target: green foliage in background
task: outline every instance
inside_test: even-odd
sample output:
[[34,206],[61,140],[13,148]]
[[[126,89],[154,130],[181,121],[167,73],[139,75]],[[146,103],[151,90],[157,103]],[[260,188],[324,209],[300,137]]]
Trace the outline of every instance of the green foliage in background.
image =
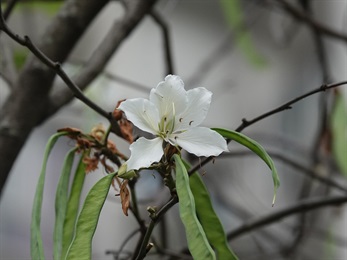
[[245,22],[244,14],[242,9],[240,0],[220,0],[221,7],[224,13],[226,20],[232,31],[237,45],[242,51],[249,62],[256,67],[261,68],[265,66],[266,64],[265,58],[257,51],[253,41],[250,33]]
[[39,11],[51,16],[55,15],[59,9],[62,5],[64,1],[60,0],[55,0],[37,1],[32,0],[28,1],[19,1],[17,5],[15,7],[15,11],[26,11],[30,10]]
[[333,153],[336,161],[342,173],[347,177],[347,106],[342,94],[337,92],[335,99],[334,105],[331,118],[332,142],[333,149]]

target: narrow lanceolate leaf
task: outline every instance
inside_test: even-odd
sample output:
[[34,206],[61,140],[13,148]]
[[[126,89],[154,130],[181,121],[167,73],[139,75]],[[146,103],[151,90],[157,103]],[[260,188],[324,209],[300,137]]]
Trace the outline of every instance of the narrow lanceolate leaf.
[[179,200],[179,206],[180,216],[183,223],[185,227],[188,244],[188,247],[194,259],[202,259],[206,260],[213,259],[217,259],[214,252],[210,245],[203,228],[200,223],[197,217],[195,204],[194,197],[190,188],[189,177],[186,169],[179,155],[175,154],[173,157],[175,161],[176,171],[176,187],[177,193]]
[[43,196],[46,168],[49,155],[54,145],[58,139],[60,137],[67,134],[66,132],[59,132],[50,137],[46,146],[44,156],[43,162],[38,182],[34,198],[33,208],[32,212],[31,229],[31,258],[39,260],[40,259],[44,259],[44,253],[42,243],[42,239],[40,227],[41,217],[41,213]]
[[279,188],[280,183],[277,171],[273,161],[266,151],[265,150],[260,144],[248,137],[238,132],[224,129],[216,128],[211,129],[214,130],[226,138],[233,140],[248,148],[249,149],[259,156],[269,167],[272,171],[272,175],[274,186],[274,195],[272,204],[274,205],[276,197],[278,186]]
[[335,100],[334,107],[332,112],[331,123],[333,139],[333,151],[335,159],[342,173],[347,177],[347,106],[345,101],[343,97],[340,93],[337,93]]
[[63,231],[63,241],[62,248],[61,259],[65,259],[67,251],[73,239],[75,228],[76,221],[78,213],[80,201],[80,198],[85,178],[86,173],[85,172],[85,165],[82,160],[83,160],[83,154],[81,157],[75,173],[67,206],[66,215]]
[[101,210],[104,204],[106,198],[108,194],[110,186],[115,175],[116,174],[109,174],[97,182],[92,188],[88,194],[85,200],[84,205],[80,214],[77,222],[75,235],[71,245],[67,253],[66,259],[71,260],[87,260],[91,259],[92,239],[96,229],[98,222]]
[[56,260],[61,260],[61,254],[63,239],[63,231],[67,205],[68,199],[69,180],[72,166],[74,160],[74,156],[77,149],[75,148],[69,151],[64,160],[61,175],[58,184],[56,193],[55,206],[55,212],[56,216],[53,237],[53,258]]
[[[197,215],[209,241],[216,252],[218,259],[222,259],[237,260],[238,258],[233,252],[230,248],[222,225],[214,209],[207,189],[198,173],[194,173],[189,177],[190,186],[195,202]],[[187,171],[190,167],[189,163],[184,162]]]

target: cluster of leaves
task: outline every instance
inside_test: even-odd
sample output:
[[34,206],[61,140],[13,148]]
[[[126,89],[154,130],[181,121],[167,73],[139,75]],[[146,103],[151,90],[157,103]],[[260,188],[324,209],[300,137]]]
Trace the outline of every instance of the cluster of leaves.
[[[106,163],[106,158],[114,161],[113,156],[126,160],[125,156],[120,153],[109,139],[104,146],[106,133],[102,127],[98,126],[93,129],[91,134],[84,134],[79,130],[71,128],[63,128],[50,138],[47,144],[42,169],[37,188],[33,210],[31,230],[31,251],[33,259],[44,259],[44,254],[40,229],[41,209],[46,168],[49,155],[56,141],[62,136],[67,136],[72,139],[76,140],[76,147],[70,150],[67,154],[63,164],[61,175],[57,188],[55,205],[56,211],[56,219],[54,231],[54,259],[91,259],[91,252],[92,240],[104,202],[111,186],[116,179],[120,186],[123,210],[126,215],[130,205],[129,194],[127,187],[128,180],[120,182],[116,173],[110,165]],[[216,259],[216,255],[221,259],[237,259],[236,255],[230,249],[221,223],[213,208],[209,194],[200,176],[196,172],[189,176],[187,172],[191,166],[181,158],[180,154],[174,153],[168,163],[170,171],[174,172],[175,186],[179,200],[181,220],[185,226],[189,248],[194,259]],[[214,129],[228,139],[232,139],[244,145],[260,156],[269,166],[273,172],[274,183],[276,189],[279,184],[276,170],[271,159],[258,143],[239,133],[222,129]],[[82,209],[78,216],[81,191],[84,183],[85,174],[97,167],[96,161],[101,163],[108,174],[96,183],[89,192],[86,198]],[[74,174],[70,192],[69,191],[69,181],[75,154],[78,152],[82,154]],[[106,148],[111,153],[104,153]]]

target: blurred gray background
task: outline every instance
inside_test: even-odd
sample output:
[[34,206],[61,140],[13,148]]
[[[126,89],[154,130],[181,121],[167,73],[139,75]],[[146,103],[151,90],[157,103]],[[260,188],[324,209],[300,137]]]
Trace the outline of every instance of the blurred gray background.
[[[311,29],[279,9],[266,7],[259,1],[241,1],[243,14],[255,53],[251,58],[237,42],[237,36],[227,22],[221,1],[205,0],[172,1],[162,0],[155,7],[169,25],[174,65],[174,72],[184,80],[187,90],[201,85],[214,93],[210,110],[204,125],[234,129],[241,123],[242,118],[251,119],[284,103],[289,100],[321,85],[323,81],[314,40]],[[273,187],[270,171],[262,161],[253,155],[219,159],[213,164],[203,167],[205,182],[208,186],[217,210],[227,231],[233,230],[246,220],[261,216],[296,203],[305,180],[304,175],[275,158],[281,180],[275,207],[271,207]],[[107,122],[79,101],[74,101],[56,114],[33,132],[13,167],[2,197],[0,207],[0,259],[30,259],[30,227],[32,204],[46,142],[57,129],[68,126],[80,128],[87,132],[93,125]],[[139,97],[148,98],[149,90],[165,77],[163,43],[160,30],[151,17],[146,17],[113,56],[105,71],[88,89],[87,95],[107,111],[112,111],[119,99]],[[298,217],[291,217],[231,241],[231,245],[241,259],[309,259],[340,260],[347,259],[346,239],[347,223],[346,206],[313,211],[309,216],[314,226],[306,234],[294,257],[286,258],[277,251],[291,245],[295,237]],[[270,117],[246,129],[245,133],[263,145],[269,151],[281,153],[308,167],[313,166],[310,155],[319,125],[319,94],[295,104],[292,109]],[[124,217],[116,192],[111,190],[102,212],[93,243],[93,259],[114,259],[104,253],[108,250],[117,250],[122,242],[138,226],[133,216]],[[49,161],[41,223],[46,257],[51,260],[55,191],[64,154],[74,145],[71,141],[62,138],[54,149]],[[78,69],[78,65],[86,61],[107,31],[111,23],[123,15],[122,5],[112,0],[93,23],[76,47],[64,68],[72,74]],[[27,34],[34,40],[39,38],[54,13],[41,8],[24,6],[15,10],[9,21],[10,27],[20,35]],[[314,16],[321,23],[346,33],[347,0],[317,0],[312,2]],[[328,54],[328,68],[333,82],[347,80],[347,49],[345,43],[327,38],[323,41]],[[143,173],[137,190],[144,216],[147,205],[160,205],[169,197],[159,178],[155,178],[149,173]],[[184,231],[175,206],[165,219],[169,236],[168,245],[171,250],[181,250],[185,245]],[[85,196],[94,183],[104,175],[103,171],[97,171],[87,175],[83,192]],[[14,43],[5,35],[1,35],[1,39],[7,47],[20,53],[25,49]],[[112,136],[118,148],[129,155],[127,142]],[[0,80],[0,104],[5,100],[8,93],[5,81]],[[310,196],[323,195],[324,185],[315,182]],[[231,151],[244,151],[239,145],[232,143],[228,146]],[[126,246],[126,250],[132,250],[136,242],[135,236]],[[339,174],[330,176],[340,183],[347,183]],[[336,239],[328,242],[329,234]],[[347,97],[346,87],[340,87]],[[331,189],[330,194],[338,193]]]

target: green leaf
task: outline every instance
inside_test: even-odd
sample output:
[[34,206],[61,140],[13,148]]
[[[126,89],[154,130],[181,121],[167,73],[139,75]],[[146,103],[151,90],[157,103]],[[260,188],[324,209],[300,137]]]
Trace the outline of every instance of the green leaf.
[[347,113],[346,104],[344,100],[343,95],[337,92],[335,100],[334,107],[332,112],[331,123],[333,139],[332,141],[333,151],[334,156],[339,168],[347,178]]
[[[209,241],[215,250],[217,254],[218,259],[238,260],[238,258],[233,252],[230,248],[228,243],[227,238],[222,225],[213,207],[208,191],[201,178],[199,174],[196,172],[190,176],[189,180],[190,184],[190,188],[194,197],[196,208],[197,215]],[[188,171],[191,166],[187,162],[184,162],[185,166]]]
[[86,173],[85,172],[85,165],[83,162],[83,154],[81,157],[75,173],[74,178],[71,189],[69,200],[67,205],[66,216],[64,224],[63,233],[63,239],[62,248],[61,259],[65,259],[68,249],[73,239],[75,228],[76,221],[78,213],[80,201],[81,194],[85,178]]
[[220,2],[226,18],[228,24],[233,31],[236,42],[238,46],[243,52],[249,61],[254,65],[258,67],[264,67],[266,64],[264,57],[259,54],[253,44],[251,35],[247,29],[247,26],[244,21],[243,11],[241,7],[241,3],[240,0],[221,0]]
[[272,171],[272,175],[274,186],[274,195],[272,205],[274,205],[276,197],[278,187],[280,186],[280,183],[277,171],[273,161],[262,146],[258,143],[250,138],[238,132],[219,128],[213,128],[211,129],[217,132],[226,138],[233,140],[248,148],[249,149],[259,156],[269,167]]
[[16,6],[16,10],[27,11],[30,9],[39,11],[51,16],[55,15],[59,10],[63,4],[63,0],[61,1],[39,1],[21,2]]
[[186,169],[179,155],[175,154],[173,157],[175,161],[176,171],[176,187],[177,193],[179,200],[179,206],[180,216],[183,223],[185,227],[188,244],[188,247],[194,259],[202,259],[206,260],[211,259],[216,259],[215,253],[211,247],[203,229],[196,215],[196,209],[193,195],[190,189],[189,181],[189,177]]
[[58,184],[56,193],[55,206],[55,211],[56,217],[54,230],[53,237],[53,258],[57,260],[61,259],[61,253],[63,241],[63,231],[67,205],[68,199],[69,182],[70,176],[71,171],[74,159],[75,153],[77,149],[75,147],[69,151],[64,160],[61,175]]
[[49,155],[52,149],[59,137],[69,134],[66,132],[59,132],[50,137],[46,146],[44,156],[43,162],[38,182],[34,198],[33,208],[32,212],[31,229],[31,258],[37,260],[44,259],[44,254],[40,227],[41,217],[41,213],[43,196],[46,168]]
[[96,229],[101,211],[109,191],[110,186],[115,175],[116,174],[109,174],[97,182],[92,188],[86,197],[84,205],[78,219],[76,227],[76,231],[75,236],[69,249],[67,254],[66,259],[71,260],[87,260],[91,259],[92,239]]

